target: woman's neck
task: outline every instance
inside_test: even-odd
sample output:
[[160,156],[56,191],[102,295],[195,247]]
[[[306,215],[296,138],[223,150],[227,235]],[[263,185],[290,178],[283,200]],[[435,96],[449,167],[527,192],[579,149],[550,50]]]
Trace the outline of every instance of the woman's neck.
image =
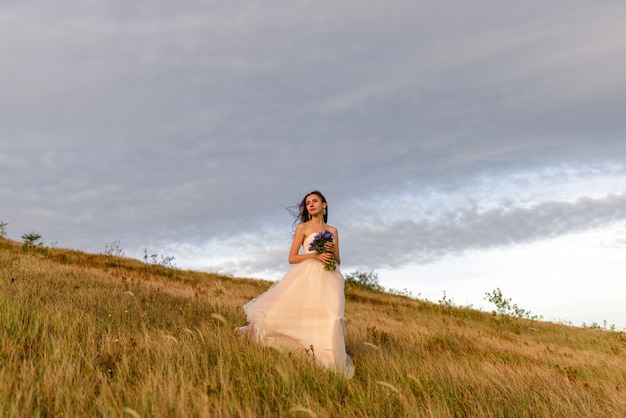
[[325,222],[324,221],[323,216],[315,216],[309,221],[312,223],[316,225],[323,226],[325,226]]

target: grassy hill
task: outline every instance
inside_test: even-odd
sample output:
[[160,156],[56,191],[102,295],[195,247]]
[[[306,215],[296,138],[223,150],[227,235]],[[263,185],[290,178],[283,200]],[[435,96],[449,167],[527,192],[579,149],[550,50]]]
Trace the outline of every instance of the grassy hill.
[[574,416],[607,417],[626,416],[626,337],[622,332],[582,328],[503,316],[384,293],[353,285],[347,288],[347,350],[355,362],[356,374],[352,381],[317,367],[305,355],[281,353],[238,337],[232,329],[245,323],[242,305],[269,287],[269,282],[182,270],[120,257],[38,246],[24,249],[21,243],[0,238],[0,410],[3,416],[29,417],[46,416],[234,417],[262,416],[373,417],[468,416],[477,417]]

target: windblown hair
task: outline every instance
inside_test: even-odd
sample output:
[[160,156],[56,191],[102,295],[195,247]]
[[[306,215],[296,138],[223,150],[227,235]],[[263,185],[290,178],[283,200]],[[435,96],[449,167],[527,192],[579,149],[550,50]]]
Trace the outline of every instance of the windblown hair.
[[307,222],[310,218],[306,204],[306,199],[310,196],[314,194],[320,197],[323,203],[327,203],[326,212],[324,215],[324,222],[327,222],[328,216],[328,205],[326,200],[322,193],[316,190],[315,190],[307,194],[306,194],[297,207],[297,211],[290,209],[291,214],[296,218],[293,225],[294,229],[298,224],[302,223]]

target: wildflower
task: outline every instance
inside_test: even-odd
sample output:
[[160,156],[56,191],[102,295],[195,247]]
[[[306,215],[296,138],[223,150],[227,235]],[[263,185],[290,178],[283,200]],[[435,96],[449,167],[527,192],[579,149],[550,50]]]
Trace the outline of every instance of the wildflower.
[[[325,247],[326,242],[334,242],[334,237],[331,232],[326,230],[317,234],[309,246],[309,251],[314,251],[318,254],[328,252]],[[325,270],[332,271],[336,269],[336,263],[334,259],[332,259],[328,262],[324,263]]]

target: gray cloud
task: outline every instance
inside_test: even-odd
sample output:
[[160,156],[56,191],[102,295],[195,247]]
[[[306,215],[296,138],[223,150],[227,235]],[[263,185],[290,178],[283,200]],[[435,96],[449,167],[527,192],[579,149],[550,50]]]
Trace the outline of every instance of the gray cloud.
[[[626,9],[618,5],[577,2],[506,4],[459,4],[452,8],[429,2],[290,2],[89,2],[59,1],[53,7],[42,1],[0,6],[0,51],[8,60],[0,69],[0,79],[6,80],[0,102],[0,190],[3,200],[0,219],[9,222],[10,237],[35,229],[59,245],[101,251],[105,243],[120,239],[131,250],[147,245],[165,248],[198,248],[217,238],[236,246],[248,234],[268,230],[288,230],[291,221],[284,208],[310,189],[320,188],[330,197],[340,221],[347,224],[346,259],[361,260],[364,253],[373,264],[424,262],[449,253],[544,238],[583,228],[583,203],[538,202],[526,207],[514,199],[511,208],[449,208],[430,217],[412,212],[378,228],[348,223],[367,195],[388,200],[387,206],[401,205],[401,195],[425,196],[431,188],[455,196],[487,177],[508,179],[516,173],[555,168],[557,178],[572,167],[620,165],[626,156],[625,125],[620,112],[626,105],[626,57],[622,55]],[[278,250],[274,256],[241,257],[241,265],[269,268],[282,256]],[[370,254],[367,249],[379,242],[392,242],[387,253]],[[595,199],[591,209],[599,211],[603,201]],[[506,189],[496,199],[507,199]],[[197,256],[211,258],[200,250]]]
[[[342,260],[348,267],[366,270],[396,269],[408,266],[431,263],[451,255],[458,255],[470,250],[483,250],[526,243],[595,229],[626,220],[626,193],[598,198],[580,198],[573,202],[563,201],[546,201],[526,207],[514,207],[505,202],[495,207],[485,209],[469,206],[442,211],[431,219],[420,216],[407,218],[387,223],[382,222],[375,225],[369,222],[362,224],[355,223],[344,228],[342,234]],[[286,259],[288,243],[284,238],[281,246],[271,246],[265,253],[253,240],[242,245],[247,248],[244,253],[253,257],[243,257],[241,262],[221,267],[227,269],[278,272]],[[621,246],[623,240],[618,240],[606,246]],[[275,236],[274,242],[279,245],[281,240]],[[253,253],[263,251],[263,255]]]
[[436,221],[410,220],[395,222],[378,229],[362,230],[354,229],[350,231],[354,237],[348,246],[348,257],[365,261],[373,268],[395,268],[411,264],[422,264],[434,261],[444,256],[469,250],[483,249],[529,242],[597,228],[626,219],[626,194],[608,196],[601,199],[582,198],[574,202],[546,201],[528,208],[500,207],[482,211],[471,208],[445,213]]

